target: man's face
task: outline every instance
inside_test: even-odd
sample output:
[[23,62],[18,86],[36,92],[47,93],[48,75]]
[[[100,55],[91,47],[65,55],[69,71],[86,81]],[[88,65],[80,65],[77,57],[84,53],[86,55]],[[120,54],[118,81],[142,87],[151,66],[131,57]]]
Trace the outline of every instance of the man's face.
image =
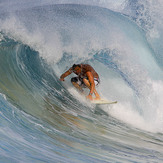
[[76,68],[72,71],[76,74],[79,75],[81,72],[81,68],[77,66],[78,67],[74,67]]

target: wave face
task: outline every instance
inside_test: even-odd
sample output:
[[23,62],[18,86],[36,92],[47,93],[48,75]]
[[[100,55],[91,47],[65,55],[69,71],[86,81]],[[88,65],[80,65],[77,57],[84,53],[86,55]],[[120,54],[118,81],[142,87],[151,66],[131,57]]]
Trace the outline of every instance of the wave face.
[[[1,9],[0,13],[0,138],[0,157],[3,162],[121,162],[163,162],[163,131],[162,127],[163,123],[163,104],[162,100],[163,90],[162,67],[163,50],[161,45],[162,41],[162,11],[163,3],[158,0],[157,4],[152,1],[119,0],[115,2],[108,0],[108,2],[100,1],[74,1],[72,0],[59,2],[45,1],[47,2],[36,1],[9,1],[0,2]],[[119,102],[114,105],[92,105],[72,87],[70,80],[73,74],[67,77],[63,83],[59,79],[60,75],[75,63],[82,63],[80,62],[89,64],[93,66],[100,76],[101,82],[97,89],[102,97],[111,100],[116,100]],[[89,92],[85,90],[86,95]]]

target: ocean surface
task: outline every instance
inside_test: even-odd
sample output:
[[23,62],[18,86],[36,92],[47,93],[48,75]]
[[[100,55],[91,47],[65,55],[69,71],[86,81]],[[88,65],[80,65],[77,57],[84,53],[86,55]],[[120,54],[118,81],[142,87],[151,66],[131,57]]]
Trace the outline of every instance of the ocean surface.
[[[57,0],[0,0],[0,163],[113,163],[156,163],[163,162],[163,50],[163,0],[157,0]],[[96,105],[92,104],[73,87],[70,81],[74,74],[66,77],[64,83],[59,80],[60,75],[71,67],[75,63],[86,63],[92,65],[99,75],[101,82],[97,89],[101,97],[113,101],[117,100],[118,104],[108,105]],[[85,95],[89,91],[85,89]]]

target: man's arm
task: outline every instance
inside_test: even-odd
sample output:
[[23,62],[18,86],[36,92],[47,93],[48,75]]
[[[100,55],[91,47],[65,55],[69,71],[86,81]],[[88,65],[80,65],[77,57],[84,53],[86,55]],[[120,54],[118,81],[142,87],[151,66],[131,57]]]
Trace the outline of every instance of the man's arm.
[[60,76],[60,81],[64,81],[65,76],[66,77],[72,73],[72,69],[70,68],[69,70],[64,73]]
[[89,70],[86,74],[88,78],[90,85],[90,91],[89,95],[91,95],[91,97],[94,92],[95,87],[94,78],[91,72]]

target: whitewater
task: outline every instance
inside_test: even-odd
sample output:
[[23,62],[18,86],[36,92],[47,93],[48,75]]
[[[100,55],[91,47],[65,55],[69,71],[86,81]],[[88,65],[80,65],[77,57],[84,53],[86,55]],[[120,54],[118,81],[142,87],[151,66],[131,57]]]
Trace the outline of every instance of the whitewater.
[[[57,162],[66,163],[91,162],[96,163],[125,162],[163,162],[163,77],[163,50],[162,46],[163,26],[163,2],[160,0],[119,0],[115,1],[111,0],[45,0],[26,1],[24,0],[1,0],[0,5],[0,122],[0,162],[6,163]],[[67,77],[63,83],[59,79],[61,74],[70,68],[75,63],[86,63],[91,65],[98,73],[100,77],[100,85],[96,88],[101,97],[113,101],[118,101],[118,104],[108,105],[98,105],[92,104],[73,87],[70,81],[74,74]],[[87,95],[88,90],[84,89]]]

